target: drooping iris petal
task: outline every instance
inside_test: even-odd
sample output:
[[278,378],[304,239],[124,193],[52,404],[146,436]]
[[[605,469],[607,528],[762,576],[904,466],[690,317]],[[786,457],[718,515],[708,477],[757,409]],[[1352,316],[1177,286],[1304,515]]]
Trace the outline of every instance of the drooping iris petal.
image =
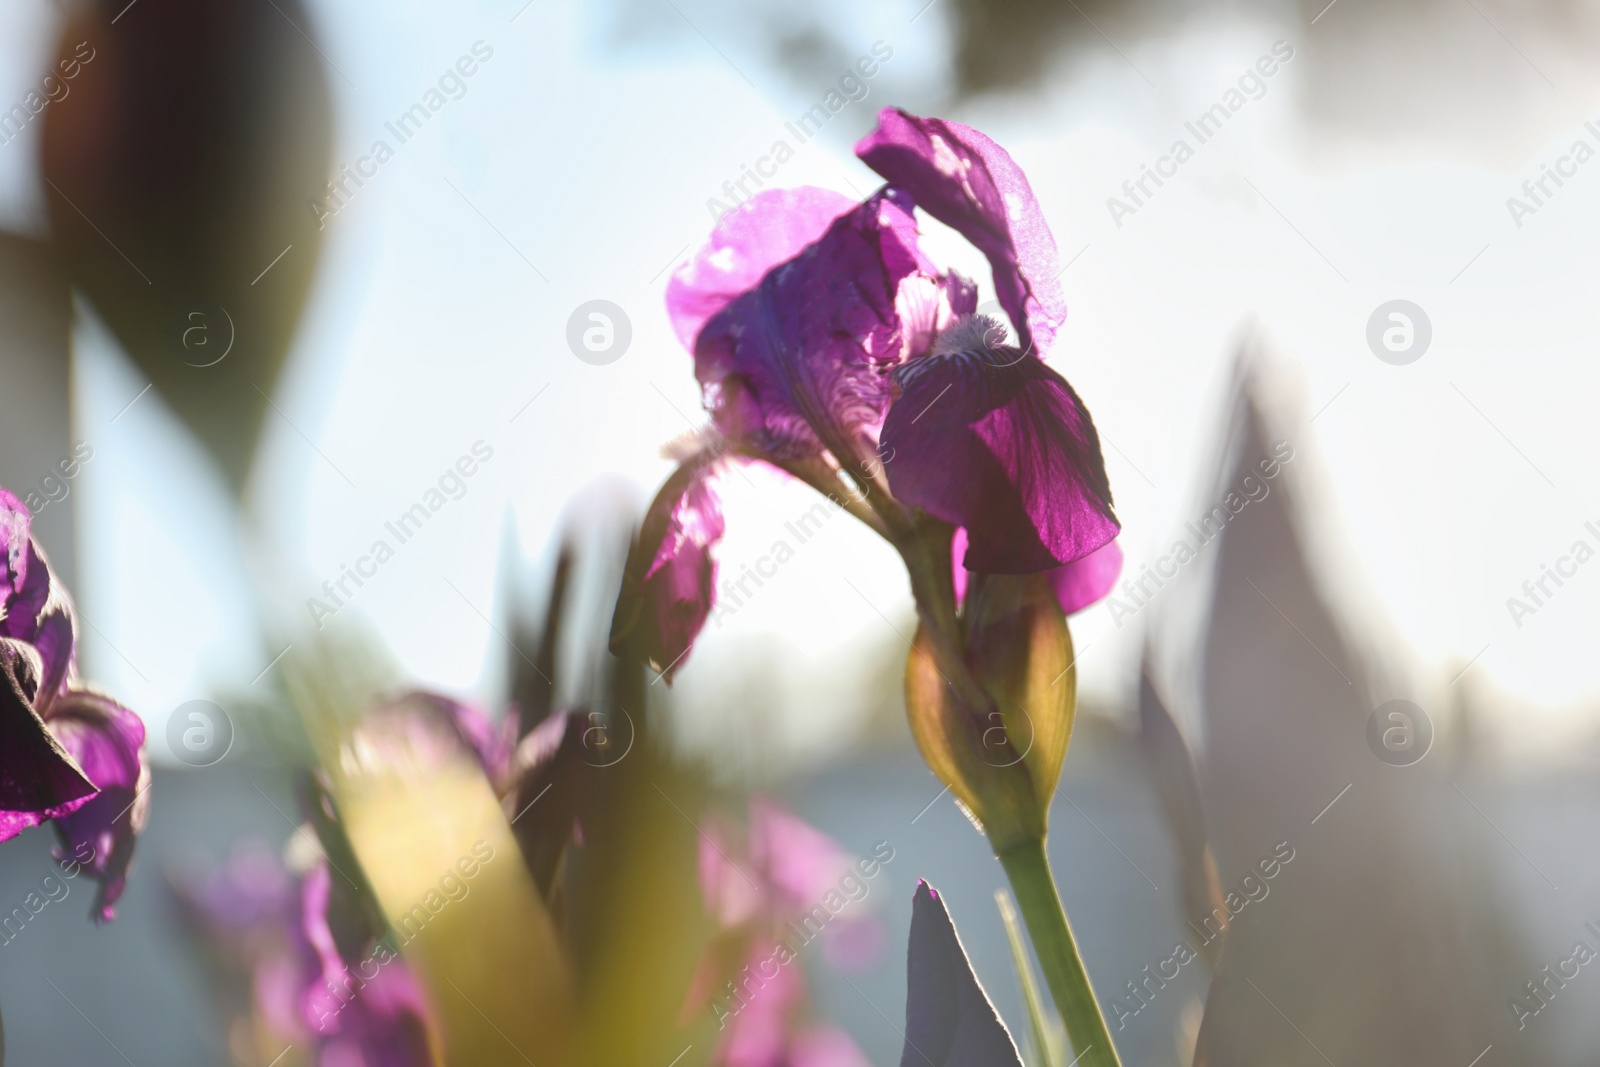
[[1110,593],[1123,567],[1124,558],[1118,542],[1113,540],[1088,555],[1049,572],[1049,579],[1064,613],[1071,615],[1098,602]]
[[904,192],[888,187],[833,222],[818,241],[776,269],[705,324],[695,344],[696,372],[715,424],[726,435],[779,460],[807,458],[828,447],[844,464],[861,458],[860,438],[873,436],[889,398],[884,371],[901,359],[903,334],[897,308],[902,280],[919,272],[933,278],[938,274],[918,249],[911,200]]
[[739,296],[753,287],[768,270],[790,259],[819,238],[834,219],[855,207],[855,202],[841,193],[814,187],[763,190],[719,218],[706,245],[672,275],[666,290],[666,305],[675,330],[684,347],[693,351],[696,337],[707,321]]
[[66,816],[83,807],[96,795],[96,787],[33,709],[32,701],[39,685],[39,659],[31,647],[9,639],[0,639],[0,842],[46,820]]
[[944,903],[925,881],[920,881],[914,897],[907,961],[908,987],[905,1034],[906,1042],[900,1063],[904,1067],[1022,1067],[1014,1042],[976,979]]
[[[1064,614],[1070,615],[1089,607],[1109,594],[1121,572],[1124,560],[1119,544],[1113,541],[1080,559],[1047,572]],[[957,605],[963,602],[968,581],[968,572],[963,563],[968,549],[968,538],[965,528],[956,529],[952,541],[952,568]]]
[[891,489],[897,498],[951,524],[966,528],[970,543],[964,562],[967,569],[993,573],[1033,573],[1078,561],[1111,541],[1119,530],[1098,437],[1090,415],[1069,384],[1042,361],[1008,350],[986,350],[927,356],[903,366],[895,376],[903,392],[890,409],[881,437]]
[[879,126],[856,145],[856,155],[890,182],[906,190],[926,212],[964,234],[991,262],[998,299],[1015,326],[1020,348],[1041,356],[1048,354],[1067,309],[1059,283],[1056,246],[1027,178],[1008,152],[982,133],[959,123],[915,117],[893,107],[879,112]]
[[667,677],[668,683],[686,657],[715,604],[716,550],[726,524],[711,480],[721,460],[710,447],[686,459],[661,488],[645,515],[627,563],[610,634],[610,648],[615,652],[629,649]]
[[14,638],[34,646],[42,663],[38,688],[33,707],[43,715],[66,681],[74,653],[74,622],[71,601],[39,547],[30,539],[31,517],[25,505],[8,491],[0,487],[0,546],[5,552],[5,572],[0,577],[0,636]]
[[150,770],[143,753],[144,725],[136,714],[106,698],[89,692],[69,691],[57,699],[46,724],[100,792],[91,801],[72,813],[58,818],[55,823],[62,848],[57,857],[65,860],[70,856],[101,883],[92,914],[98,922],[114,919],[114,905],[123,892],[136,838],[146,824]]

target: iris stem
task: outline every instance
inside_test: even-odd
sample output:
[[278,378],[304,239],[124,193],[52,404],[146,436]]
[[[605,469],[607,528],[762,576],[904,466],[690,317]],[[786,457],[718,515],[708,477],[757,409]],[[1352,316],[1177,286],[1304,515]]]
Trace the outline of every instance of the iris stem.
[[1078,1056],[1076,1067],[1120,1067],[1120,1062],[1082,961],[1047,860],[1043,838],[1012,845],[997,855],[1013,888],[1034,949],[1072,1045]]

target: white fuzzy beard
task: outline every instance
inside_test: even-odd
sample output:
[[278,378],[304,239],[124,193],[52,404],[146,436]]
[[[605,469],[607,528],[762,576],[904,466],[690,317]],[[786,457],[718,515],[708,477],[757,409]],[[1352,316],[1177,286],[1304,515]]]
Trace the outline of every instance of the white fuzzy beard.
[[930,355],[938,356],[977,354],[1003,347],[1006,336],[1006,328],[998,319],[985,315],[974,314],[962,316],[935,336]]

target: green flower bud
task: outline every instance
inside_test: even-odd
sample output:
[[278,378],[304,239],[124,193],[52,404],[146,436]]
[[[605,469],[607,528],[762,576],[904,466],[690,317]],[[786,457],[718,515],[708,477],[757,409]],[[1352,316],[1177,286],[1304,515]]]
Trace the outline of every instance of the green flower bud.
[[1068,745],[1076,708],[1076,679],[1072,641],[1065,616],[1045,575],[973,575],[957,632],[943,635],[925,621],[919,628],[906,668],[906,701],[912,732],[927,763],[983,828],[997,854],[1022,841],[1043,839],[1046,831],[1049,806]]

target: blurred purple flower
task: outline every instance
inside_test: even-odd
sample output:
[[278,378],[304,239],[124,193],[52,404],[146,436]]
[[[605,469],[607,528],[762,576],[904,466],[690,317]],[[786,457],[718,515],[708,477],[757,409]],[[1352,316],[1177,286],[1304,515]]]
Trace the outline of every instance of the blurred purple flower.
[[85,856],[85,845],[93,851],[83,866],[101,883],[92,915],[99,921],[114,919],[114,906],[124,889],[136,837],[147,815],[149,768],[143,752],[144,726],[135,713],[80,686],[75,669],[75,623],[72,604],[31,535],[31,514],[13,494],[0,488],[0,545],[6,554],[0,582],[0,748],[0,841],[53,818],[62,846],[57,858]]
[[[720,218],[707,246],[675,274],[667,290],[668,310],[680,339],[690,348],[712,425],[653,502],[631,559],[612,634],[614,649],[629,643],[669,678],[689,653],[715,602],[716,551],[724,525],[711,479],[724,462],[766,461],[834,497],[855,496],[856,511],[893,540],[904,540],[915,508],[967,533],[964,567],[990,573],[1022,574],[1070,568],[1055,583],[1069,613],[1105,595],[1120,566],[1120,550],[1105,551],[1119,531],[1095,426],[1072,386],[1043,361],[1065,316],[1055,245],[1027,178],[1005,150],[971,127],[885,108],[856,153],[890,183],[858,205],[822,189],[765,190]],[[999,323],[976,314],[977,287],[954,271],[941,271],[919,248],[915,206],[957,230],[989,258],[999,302],[1012,321],[1020,347],[1005,345]]]
[[305,978],[301,998],[303,1021],[317,1048],[317,1067],[431,1067],[434,1062],[429,1048],[426,1000],[413,973],[388,945],[378,940],[363,957],[352,960],[341,954],[330,922],[332,891],[330,868],[325,861],[314,866],[302,883],[299,936],[314,962]]
[[907,957],[907,996],[905,1042],[900,1067],[1023,1067],[1015,1044],[975,976],[942,899],[925,881],[920,881],[914,897]]
[[717,1067],[862,1067],[868,1062],[845,1034],[810,1019],[805,980],[797,955],[810,938],[820,936],[827,955],[868,967],[883,939],[876,918],[851,906],[862,898],[846,899],[848,886],[863,887],[849,857],[837,843],[768,798],[757,796],[750,801],[747,829],[742,833],[722,818],[706,819],[701,838],[699,867],[703,898],[720,931],[707,950],[690,991],[686,1011],[692,1014],[710,1006],[719,1021],[719,1043],[710,1063]]
[[321,859],[301,879],[294,878],[264,845],[242,845],[226,863],[202,877],[170,880],[181,918],[213,962],[222,964],[220,995],[227,1001],[228,985],[241,984],[246,992],[225,1007],[245,1015],[229,1028],[248,1023],[265,1045],[287,1042],[309,1049],[313,1067],[433,1067],[428,1040],[428,1012],[421,989],[406,963],[370,930],[336,929],[348,921],[352,910],[338,906],[337,877]]

